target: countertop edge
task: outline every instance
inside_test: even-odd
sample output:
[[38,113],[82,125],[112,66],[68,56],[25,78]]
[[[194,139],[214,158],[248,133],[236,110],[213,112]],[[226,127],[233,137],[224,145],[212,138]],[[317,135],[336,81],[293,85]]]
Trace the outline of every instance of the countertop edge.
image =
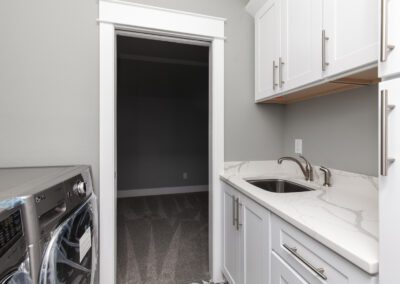
[[220,174],[220,179],[233,187],[260,205],[273,213],[309,236],[322,244],[337,254],[353,264],[362,270],[373,276],[379,273],[379,261],[371,262],[367,261],[353,254],[347,250],[316,232],[316,231],[306,226],[299,222],[294,218],[285,214],[285,213],[274,207],[269,204],[266,200],[262,200],[255,196],[250,192],[228,179],[224,174]]

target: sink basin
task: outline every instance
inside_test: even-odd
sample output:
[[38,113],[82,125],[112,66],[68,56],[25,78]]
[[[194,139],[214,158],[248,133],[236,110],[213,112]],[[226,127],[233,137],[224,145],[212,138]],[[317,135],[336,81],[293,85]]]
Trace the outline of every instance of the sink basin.
[[261,189],[272,192],[279,193],[290,193],[299,192],[312,191],[313,189],[285,180],[277,179],[265,179],[261,180],[247,180],[247,182]]

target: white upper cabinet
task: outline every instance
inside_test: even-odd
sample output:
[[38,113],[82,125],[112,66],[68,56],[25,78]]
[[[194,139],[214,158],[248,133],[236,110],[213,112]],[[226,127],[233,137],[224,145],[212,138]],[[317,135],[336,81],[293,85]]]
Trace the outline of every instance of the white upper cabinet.
[[280,0],[269,0],[255,15],[255,59],[256,57],[255,66],[255,99],[258,100],[274,95],[277,90],[279,85],[278,80],[278,59],[280,55],[280,28],[281,24],[280,13]]
[[400,1],[396,0],[379,0],[380,8],[380,52],[379,75],[380,78],[391,76],[400,75],[400,35],[399,31],[400,25]]
[[314,82],[320,79],[322,75],[321,68],[321,39],[320,39],[322,28],[322,0],[281,0],[282,10],[281,16],[282,22],[282,31],[281,35],[282,39],[282,50],[281,63],[278,70],[282,73],[279,83],[283,86],[282,91],[286,90],[290,90],[306,84]]
[[[286,95],[296,91],[327,82],[375,67],[377,63],[378,47],[378,4],[376,0],[266,0],[265,4],[261,5],[259,0],[251,0],[246,8],[255,17],[255,101],[263,101]],[[400,42],[398,58],[400,63]]]
[[324,9],[323,15],[324,21],[323,28],[327,37],[323,39],[326,53],[326,58],[322,58],[327,62],[325,76],[332,76],[365,66],[377,63],[378,45],[378,2],[375,0],[323,0]]

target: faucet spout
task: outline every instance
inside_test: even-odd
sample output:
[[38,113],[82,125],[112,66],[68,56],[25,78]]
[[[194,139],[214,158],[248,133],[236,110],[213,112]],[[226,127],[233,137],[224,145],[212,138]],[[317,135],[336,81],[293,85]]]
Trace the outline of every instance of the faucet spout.
[[313,170],[311,165],[303,156],[299,156],[305,161],[306,165],[306,167],[304,167],[302,163],[297,159],[293,157],[287,156],[286,157],[282,157],[277,160],[278,164],[282,164],[282,162],[286,160],[294,162],[299,166],[304,176],[306,181],[313,181]]

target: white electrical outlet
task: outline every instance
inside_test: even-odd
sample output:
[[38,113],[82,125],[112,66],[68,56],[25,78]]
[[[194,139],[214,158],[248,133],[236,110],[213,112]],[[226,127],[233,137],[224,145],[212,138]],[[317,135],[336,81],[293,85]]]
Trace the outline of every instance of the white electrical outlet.
[[183,172],[183,175],[182,176],[183,180],[187,180],[188,178],[188,173],[187,172]]
[[302,154],[302,139],[295,139],[295,153],[298,154]]

